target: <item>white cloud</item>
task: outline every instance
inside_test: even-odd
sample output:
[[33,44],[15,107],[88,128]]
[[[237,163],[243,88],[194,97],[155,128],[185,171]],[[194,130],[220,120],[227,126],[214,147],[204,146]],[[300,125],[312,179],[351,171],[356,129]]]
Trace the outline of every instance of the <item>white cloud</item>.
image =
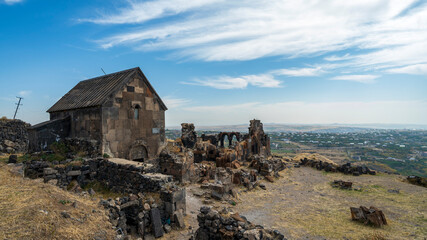
[[[297,57],[302,56],[316,56],[331,53],[323,61],[334,61],[336,66],[346,67],[349,71],[357,72],[371,70],[386,71],[390,69],[425,63],[427,35],[427,4],[423,3],[412,9],[411,8],[418,0],[370,0],[348,1],[326,0],[321,1],[309,0],[292,1],[288,0],[254,0],[232,1],[211,0],[197,1],[173,0],[160,0],[145,2],[130,2],[129,6],[114,13],[89,20],[101,24],[131,24],[132,28],[96,41],[105,49],[119,45],[129,45],[140,51],[171,50],[175,52],[174,56],[187,57],[207,61],[248,60],[271,56]],[[352,51],[351,55],[336,56],[334,52],[345,50]],[[283,75],[298,76],[301,72],[288,69]],[[148,25],[143,22],[158,18],[162,18],[160,22]],[[315,72],[307,72],[305,76],[315,76]],[[135,28],[135,24],[140,24],[142,28]],[[361,48],[363,51],[353,51]]]
[[336,80],[351,81],[363,83],[373,83],[375,79],[376,79],[380,76],[376,75],[344,75],[340,76],[337,76],[330,79],[332,80]]
[[423,75],[427,75],[427,64],[414,64],[416,65],[411,65],[403,67],[397,68],[393,68],[388,70],[388,72],[393,73],[403,73],[410,74]]
[[9,5],[10,5],[24,1],[22,0],[4,0],[5,3]]
[[245,123],[250,119],[257,118],[266,123],[285,123],[318,124],[343,123],[347,124],[356,123],[396,123],[427,124],[427,111],[420,111],[420,109],[427,109],[427,101],[359,101],[341,102],[287,102],[267,103],[256,102],[209,106],[199,106],[185,107],[173,113],[173,116],[167,118],[167,126],[173,126],[178,125],[182,122],[190,121],[198,125],[217,125],[241,123]]
[[258,87],[271,88],[276,88],[281,87],[281,81],[276,79],[272,75],[268,74],[261,74],[259,75],[247,75],[238,77],[222,76],[214,78],[208,78],[201,80],[202,79],[197,79],[190,82],[181,82],[184,84],[204,86],[210,87],[218,89],[245,89],[249,85]]
[[299,68],[285,69],[281,69],[272,71],[273,74],[277,75],[281,75],[297,77],[310,76],[318,76],[323,73],[325,72],[321,67],[318,67],[314,68]]
[[180,107],[187,104],[191,102],[189,99],[181,98],[176,98],[169,96],[167,96],[163,98],[162,99],[167,107],[170,108],[175,108]]
[[23,90],[19,92],[19,96],[24,97],[30,95],[32,91],[28,90]]
[[[179,14],[194,9],[198,8],[205,7],[212,4],[217,3],[224,1],[225,0],[199,0],[195,1],[181,0],[154,0],[150,1],[139,2],[133,1],[129,1],[129,7],[127,8],[120,9],[118,14],[113,15],[107,14],[102,14],[100,17],[91,19],[80,19],[80,21],[85,22],[91,22],[101,24],[112,24],[135,23],[142,23],[151,20],[167,16]],[[15,0],[8,0],[13,1]]]

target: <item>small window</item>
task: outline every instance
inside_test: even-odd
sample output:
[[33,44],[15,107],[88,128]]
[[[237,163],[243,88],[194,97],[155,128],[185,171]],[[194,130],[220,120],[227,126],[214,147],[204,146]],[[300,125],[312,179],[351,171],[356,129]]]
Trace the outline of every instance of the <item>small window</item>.
[[138,120],[139,118],[139,108],[135,108],[134,111],[134,119]]
[[131,86],[127,86],[127,92],[134,92],[135,91],[135,87]]

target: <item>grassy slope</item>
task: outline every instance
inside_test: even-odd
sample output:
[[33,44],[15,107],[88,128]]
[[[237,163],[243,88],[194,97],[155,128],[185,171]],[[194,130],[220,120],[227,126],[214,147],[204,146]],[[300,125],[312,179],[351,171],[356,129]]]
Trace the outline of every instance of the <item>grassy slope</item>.
[[[10,172],[10,167],[0,162],[0,239],[92,239],[97,236],[106,239],[113,239],[115,234],[103,209],[97,205],[97,201],[70,193],[62,190],[57,187],[34,180],[25,179]],[[71,218],[65,218],[61,216],[61,211],[66,211],[70,214]],[[72,206],[72,201],[77,203],[76,209]]]
[[[395,175],[379,175],[375,176],[365,175],[358,177],[350,176],[339,173],[326,173],[307,167],[302,167],[298,169],[290,169],[282,172],[283,178],[274,183],[265,183],[268,191],[258,190],[241,194],[242,202],[237,205],[237,210],[248,217],[256,223],[275,228],[287,234],[292,239],[308,238],[313,239],[318,236],[331,239],[382,239],[376,237],[380,236],[386,239],[423,239],[427,234],[427,189],[404,182]],[[357,207],[361,205],[368,206],[375,206],[383,210],[390,225],[378,229],[351,221],[350,207]],[[362,191],[351,191],[332,188],[329,183],[336,179],[353,181],[355,185],[361,187]],[[389,193],[388,189],[399,189],[400,193]]]

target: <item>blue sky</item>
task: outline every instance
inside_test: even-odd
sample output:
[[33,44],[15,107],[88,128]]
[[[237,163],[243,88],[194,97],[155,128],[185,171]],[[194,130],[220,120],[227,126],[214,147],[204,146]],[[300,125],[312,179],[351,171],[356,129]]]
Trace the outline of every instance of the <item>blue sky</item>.
[[175,126],[182,122],[193,122],[198,125],[241,124],[255,117],[269,123],[327,124],[332,123],[384,123],[427,124],[427,2],[414,0],[361,0],[357,1],[317,0],[244,0],[240,1],[208,0],[92,1],[0,0],[0,116],[13,117],[16,96],[24,96],[23,105],[16,117],[33,124],[48,120],[47,109],[81,80],[102,75],[101,67],[108,73],[139,66],[168,106],[166,126]]

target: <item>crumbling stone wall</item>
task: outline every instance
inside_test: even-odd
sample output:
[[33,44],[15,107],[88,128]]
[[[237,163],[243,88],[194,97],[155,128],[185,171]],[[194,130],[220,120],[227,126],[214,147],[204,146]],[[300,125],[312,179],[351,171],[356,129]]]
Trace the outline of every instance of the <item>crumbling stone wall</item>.
[[96,180],[104,184],[113,191],[124,193],[131,193],[136,194],[140,192],[157,192],[163,189],[165,185],[172,182],[172,176],[160,174],[143,173],[143,167],[137,167],[133,165],[125,165],[117,164],[101,158],[97,159],[92,159],[84,160],[81,165],[70,165],[64,166],[68,161],[58,163],[58,165],[54,165],[45,161],[31,161],[26,163],[25,176],[32,178],[44,178],[45,183],[52,180],[60,187],[65,188],[74,180],[76,180],[80,186],[84,186],[92,181]]
[[184,147],[189,148],[193,148],[195,145],[197,141],[197,133],[196,135],[194,124],[190,123],[183,123],[181,124],[182,128],[181,130],[182,132],[181,140]]
[[22,152],[26,152],[28,148],[28,133],[27,129],[30,125],[20,120],[0,119],[0,152],[11,153]]
[[201,207],[200,212],[197,216],[199,227],[195,234],[195,239],[198,240],[227,239],[231,240],[244,239],[252,239],[265,240],[269,239],[274,240],[282,240],[286,238],[279,231],[265,228],[261,226],[252,224],[243,216],[241,216],[237,213],[220,213],[206,206]]

